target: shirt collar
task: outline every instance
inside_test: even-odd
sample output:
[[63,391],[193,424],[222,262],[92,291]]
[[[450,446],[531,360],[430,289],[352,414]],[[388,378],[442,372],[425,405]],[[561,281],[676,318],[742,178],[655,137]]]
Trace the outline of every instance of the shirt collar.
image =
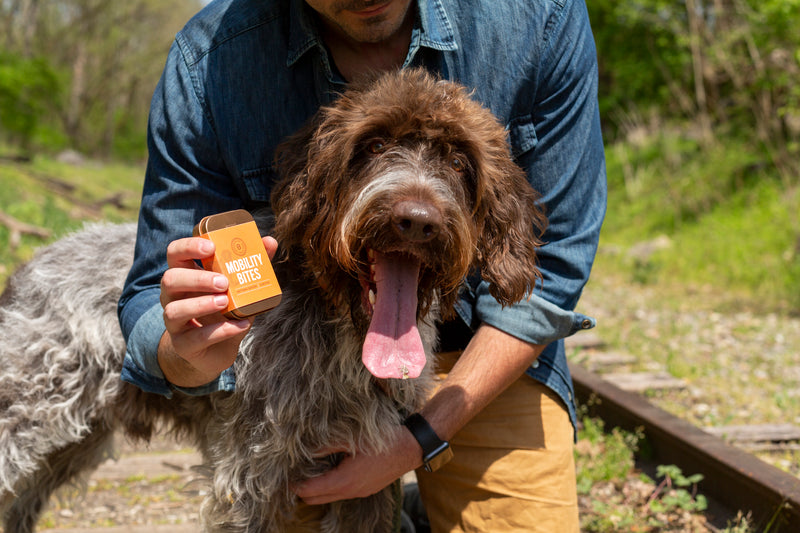
[[[417,0],[417,6],[419,15],[415,28],[415,32],[419,32],[419,45],[442,51],[452,51],[458,48],[452,26],[441,0]],[[287,59],[287,66],[291,66],[307,52],[316,46],[322,47],[322,42],[309,8],[304,0],[292,0],[289,17],[289,37]]]
[[318,34],[313,19],[308,11],[310,9],[304,0],[292,0],[289,15],[289,37],[287,59],[287,66],[291,66],[310,49],[321,44],[321,39]]
[[454,31],[444,6],[441,0],[418,0],[418,9],[419,17],[418,24],[421,32],[420,45],[442,51],[453,51],[458,49]]

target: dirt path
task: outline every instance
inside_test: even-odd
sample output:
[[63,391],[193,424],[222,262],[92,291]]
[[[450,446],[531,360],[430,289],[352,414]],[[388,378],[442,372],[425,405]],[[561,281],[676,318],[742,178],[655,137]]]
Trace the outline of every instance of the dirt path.
[[109,459],[91,476],[84,496],[76,489],[63,490],[51,500],[51,505],[39,522],[39,531],[127,533],[196,533],[199,529],[198,510],[204,494],[204,484],[201,477],[193,468],[202,461],[198,453],[166,439],[157,439],[149,446],[134,446],[118,437],[120,453],[118,460]]

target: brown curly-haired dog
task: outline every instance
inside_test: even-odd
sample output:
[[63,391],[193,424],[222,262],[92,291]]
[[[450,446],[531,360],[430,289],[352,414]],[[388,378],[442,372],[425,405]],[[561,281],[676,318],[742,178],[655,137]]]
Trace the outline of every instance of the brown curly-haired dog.
[[[276,236],[282,248],[273,263],[284,292],[281,305],[256,319],[236,361],[237,391],[195,398],[177,393],[172,399],[146,393],[118,380],[125,349],[116,324],[116,303],[133,250],[134,226],[94,226],[49,246],[12,277],[0,301],[0,503],[7,533],[33,531],[37,516],[55,488],[92,469],[107,456],[113,432],[120,427],[133,437],[147,438],[162,425],[191,438],[204,454],[211,485],[202,513],[207,530],[285,532],[297,503],[291,485],[332,467],[337,458],[323,455],[323,449],[384,449],[386,435],[424,402],[431,384],[437,318],[450,315],[462,281],[474,269],[490,282],[492,295],[505,305],[521,300],[536,282],[535,247],[545,219],[523,172],[511,161],[504,128],[460,86],[415,70],[394,73],[354,86],[279,149],[277,160],[283,177],[273,191],[274,223],[263,227]],[[372,497],[328,505],[323,532],[391,532],[397,505],[391,487]]]

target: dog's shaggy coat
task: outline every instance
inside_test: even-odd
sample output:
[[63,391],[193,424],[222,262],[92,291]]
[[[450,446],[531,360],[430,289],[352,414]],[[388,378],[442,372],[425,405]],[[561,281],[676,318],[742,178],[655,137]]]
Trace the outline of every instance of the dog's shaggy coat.
[[[279,149],[276,160],[282,176],[272,195],[274,223],[261,229],[275,235],[281,246],[274,266],[284,292],[281,305],[256,319],[235,363],[236,391],[194,398],[176,392],[172,399],[146,393],[118,379],[125,348],[116,320],[116,304],[132,255],[135,227],[94,225],[43,249],[11,278],[0,300],[0,510],[4,515],[6,533],[30,532],[54,489],[89,472],[108,456],[114,431],[146,439],[163,426],[191,439],[203,453],[211,487],[201,512],[207,531],[283,532],[297,502],[291,485],[330,468],[337,458],[319,456],[322,450],[343,446],[350,451],[385,449],[385,439],[407,414],[419,409],[430,390],[437,318],[450,315],[463,279],[477,268],[490,283],[492,295],[503,304],[515,303],[532,290],[536,279],[535,246],[545,220],[523,172],[511,161],[504,128],[459,85],[434,79],[421,71],[404,71],[354,86]],[[369,320],[398,304],[379,279],[401,271],[405,281],[391,285],[393,291],[412,283],[396,301],[418,302],[410,314],[428,361],[398,359],[381,368],[381,351],[393,351],[399,342]],[[331,504],[324,520],[323,532],[391,532],[396,503],[389,487],[372,497]],[[420,373],[417,379],[390,379]]]

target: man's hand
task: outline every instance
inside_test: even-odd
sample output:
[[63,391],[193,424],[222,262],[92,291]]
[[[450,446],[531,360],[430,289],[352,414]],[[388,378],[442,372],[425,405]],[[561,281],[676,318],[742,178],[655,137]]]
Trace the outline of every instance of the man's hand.
[[[376,493],[392,483],[406,473],[421,466],[422,451],[419,445],[405,426],[398,426],[395,430],[395,434],[391,439],[392,445],[387,451],[381,454],[366,452],[360,452],[355,455],[347,455],[337,467],[323,475],[307,480],[294,488],[296,493],[308,505],[319,505],[341,500],[366,497]],[[320,455],[325,455],[345,450],[332,449],[323,451]]]
[[[482,325],[437,391],[422,409],[422,413],[441,439],[450,440],[462,427],[512,383],[519,378],[543,350],[544,346],[529,344],[489,325]],[[347,456],[337,467],[321,476],[306,481],[295,487],[296,494],[308,504],[321,504],[341,500],[368,496],[377,492],[408,472],[422,466],[422,449],[406,426],[398,426],[389,438],[390,446],[384,454],[361,451],[354,456]],[[324,450],[321,456],[341,450]]]
[[[239,345],[252,324],[252,319],[228,320],[221,313],[229,303],[226,295],[228,279],[219,273],[205,271],[194,262],[213,256],[215,249],[214,243],[207,239],[192,237],[171,242],[167,249],[168,270],[164,274],[161,281],[161,304],[164,309],[164,321],[167,329],[160,341],[158,353],[158,362],[167,380],[175,385],[185,387],[196,387],[209,383],[218,377],[221,372],[232,365],[238,353]],[[271,237],[264,237],[263,241],[270,259],[274,256],[278,243]]]

